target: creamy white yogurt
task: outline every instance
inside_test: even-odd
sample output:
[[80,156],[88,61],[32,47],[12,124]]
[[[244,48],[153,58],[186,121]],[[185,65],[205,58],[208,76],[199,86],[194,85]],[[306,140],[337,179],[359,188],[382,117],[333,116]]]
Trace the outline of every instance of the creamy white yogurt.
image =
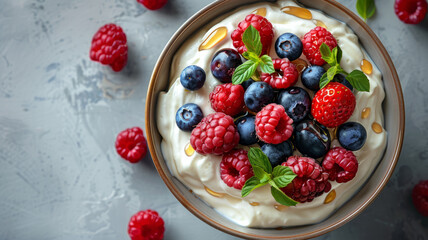
[[[170,87],[168,92],[161,92],[158,99],[157,118],[158,129],[163,138],[161,148],[165,159],[172,174],[208,204],[222,214],[240,225],[252,227],[265,227],[294,226],[315,223],[321,221],[327,217],[355,194],[373,171],[383,154],[386,144],[386,132],[376,133],[372,130],[372,124],[376,122],[383,126],[383,113],[381,104],[384,98],[384,93],[380,71],[373,64],[373,72],[368,76],[370,83],[370,92],[355,92],[356,100],[356,108],[349,121],[359,122],[367,129],[367,140],[363,148],[354,152],[359,162],[359,168],[355,178],[349,182],[340,184],[332,181],[332,190],[336,190],[336,198],[328,204],[323,204],[327,193],[315,198],[311,203],[300,203],[294,207],[278,210],[274,206],[278,204],[271,195],[269,185],[257,189],[243,199],[239,190],[227,186],[220,178],[219,167],[221,156],[209,155],[205,156],[195,153],[189,157],[184,150],[190,139],[190,133],[182,131],[176,126],[175,119],[176,111],[186,103],[194,103],[200,106],[205,116],[214,112],[210,105],[209,94],[220,82],[213,77],[210,70],[210,63],[213,55],[222,48],[233,48],[230,35],[237,26],[245,17],[256,9],[263,7],[267,9],[266,18],[273,24],[275,35],[273,43],[281,33],[290,32],[301,37],[316,26],[314,20],[306,20],[284,13],[280,9],[285,6],[298,6],[295,2],[288,0],[280,0],[273,4],[269,3],[261,3],[244,6],[217,19],[187,40],[176,53],[172,63],[170,77]],[[314,19],[322,21],[337,40],[343,54],[341,65],[345,71],[349,72],[355,69],[360,69],[360,64],[364,58],[370,61],[360,45],[357,36],[344,23],[332,18],[317,10],[310,10]],[[203,87],[196,91],[185,90],[180,83],[179,78],[181,71],[187,66],[193,64],[202,67],[206,73],[206,81]],[[219,27],[225,27],[229,30],[227,37],[209,50],[198,51],[198,47],[209,34]],[[368,118],[361,119],[361,111],[367,107],[371,108],[371,112]],[[213,196],[206,191],[206,187],[224,196],[221,197]],[[269,56],[278,57],[272,46]],[[340,145],[333,140],[332,147]],[[295,86],[303,86],[300,81]],[[249,203],[259,203],[255,207]]]

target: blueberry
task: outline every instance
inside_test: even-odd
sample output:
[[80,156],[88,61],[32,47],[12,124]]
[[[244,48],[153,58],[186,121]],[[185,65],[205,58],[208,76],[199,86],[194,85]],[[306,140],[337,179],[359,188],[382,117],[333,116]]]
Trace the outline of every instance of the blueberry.
[[176,114],[176,123],[179,128],[184,131],[189,131],[193,130],[196,126],[202,119],[203,115],[202,111],[199,106],[193,103],[188,103],[183,105],[183,106],[179,108]]
[[278,97],[277,102],[283,106],[288,116],[296,123],[302,120],[310,113],[311,109],[311,99],[307,91],[302,88],[298,87],[291,87],[280,91]]
[[239,54],[236,50],[232,49],[222,49],[216,53],[212,59],[211,64],[211,70],[214,77],[220,81],[224,83],[228,83],[231,82],[231,79],[234,72],[237,67],[243,63]]
[[240,136],[239,144],[246,145],[246,146],[254,144],[258,142],[258,140],[255,129],[255,116],[250,115],[252,116],[244,116],[236,120],[235,123],[238,132]]
[[180,75],[180,81],[184,88],[185,88],[192,91],[200,89],[204,84],[206,77],[205,71],[200,67],[195,65],[190,65],[183,69],[183,70]]
[[314,91],[318,91],[319,89],[319,83],[322,76],[326,71],[323,67],[315,65],[312,65],[303,71],[301,76],[301,80],[304,86],[309,89]]
[[287,158],[293,154],[293,148],[292,144],[288,141],[286,141],[279,144],[264,144],[261,148],[261,149],[265,155],[267,155],[272,166],[273,167],[280,165],[282,163],[287,160]]
[[280,58],[287,58],[291,61],[292,61],[300,57],[302,53],[303,47],[303,45],[299,37],[291,33],[285,33],[281,35],[280,35],[276,41],[275,44],[275,50],[277,54]]
[[251,79],[249,79],[245,81],[241,84],[243,87],[245,91],[251,84],[255,82],[254,80],[250,78]]
[[345,77],[345,76],[341,74],[336,74],[333,80],[333,81],[338,82],[344,85],[350,89],[351,91],[353,90],[353,86],[350,83]]
[[351,151],[355,151],[361,149],[365,143],[367,137],[367,133],[365,129],[360,123],[354,122],[346,122],[338,127],[337,133],[336,133],[338,140],[342,147],[346,149]]
[[330,148],[331,140],[329,132],[326,127],[318,123],[313,120],[304,120],[298,124],[295,128],[294,133],[294,144],[297,149],[304,155],[314,158],[318,158],[324,156],[328,152]]
[[262,82],[254,82],[254,83],[250,85],[247,89],[244,94],[244,102],[248,109],[254,112],[258,112],[259,111],[265,106],[272,102],[274,97],[274,92],[272,88],[268,83]]

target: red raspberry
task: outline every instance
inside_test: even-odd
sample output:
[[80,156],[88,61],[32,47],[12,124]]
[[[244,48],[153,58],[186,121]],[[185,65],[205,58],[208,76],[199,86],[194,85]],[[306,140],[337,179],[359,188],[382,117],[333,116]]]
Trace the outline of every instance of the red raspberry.
[[132,163],[136,163],[140,161],[146,155],[147,151],[146,139],[144,137],[142,129],[138,127],[132,127],[134,128],[129,128],[119,133],[116,139],[115,145],[117,153],[123,158],[128,161]]
[[152,10],[157,10],[163,7],[167,2],[167,0],[137,0],[137,2],[138,2],[145,6],[147,9]]
[[210,154],[221,155],[232,150],[239,142],[239,134],[236,128],[232,117],[220,112],[218,112],[209,115],[202,119],[201,121],[192,131],[190,139],[190,142],[195,151],[201,154]]
[[328,173],[324,172],[322,168],[314,159],[308,157],[292,156],[280,165],[290,167],[293,172],[297,175],[292,182],[285,187],[281,189],[286,195],[297,201],[302,203],[306,202],[310,202],[316,197],[321,195],[325,192],[330,191],[331,185],[328,179]]
[[227,186],[237,188],[235,189],[241,190],[247,180],[254,175],[252,168],[247,155],[248,155],[247,151],[241,149],[237,149],[223,155],[222,160],[220,164],[220,174],[221,178]]
[[240,54],[242,54],[247,51],[246,47],[242,41],[242,37],[245,30],[251,25],[257,29],[260,35],[260,39],[262,44],[262,50],[261,55],[268,53],[274,36],[273,27],[271,23],[265,18],[259,15],[249,14],[245,19],[238,24],[238,28],[233,31],[231,35],[231,38],[233,42],[233,46],[237,49]]
[[165,230],[164,226],[164,222],[162,218],[158,214],[156,211],[148,209],[148,210],[138,212],[131,217],[128,226],[128,233],[131,239],[132,240],[159,240],[163,239],[164,231]]
[[395,12],[395,13],[402,22],[409,24],[417,24],[423,21],[427,12],[427,5],[428,5],[426,0],[395,0],[394,8]]
[[424,216],[428,216],[428,180],[426,180],[418,183],[414,188],[412,192],[412,196],[413,202],[417,210]]
[[115,71],[117,72],[123,69],[127,62],[128,49],[126,36],[121,27],[114,24],[106,24],[97,31],[93,37],[90,52],[90,58],[94,61],[100,62],[101,64],[108,65]]
[[276,144],[282,143],[291,137],[293,130],[293,125],[292,127],[293,120],[287,115],[283,106],[278,104],[271,103],[264,107],[261,111],[257,113],[255,121],[255,127],[257,136],[263,141],[267,143]]
[[329,180],[333,181],[335,180],[339,183],[344,183],[352,180],[355,176],[358,170],[358,162],[355,156],[352,151],[347,150],[341,147],[336,147],[329,150],[324,159],[322,163],[323,169],[324,167],[325,172],[329,173]]
[[297,82],[298,78],[298,73],[297,69],[295,65],[289,61],[290,60],[286,58],[284,59],[274,59],[273,61],[273,65],[276,72],[272,73],[273,74],[263,73],[261,75],[261,80],[267,83],[275,89],[280,89],[287,88],[293,85]]
[[232,116],[236,115],[242,111],[245,104],[244,101],[244,88],[240,85],[236,85],[231,83],[227,83],[216,86],[214,90],[209,95],[212,108],[218,112],[222,112],[228,115]]
[[302,40],[303,46],[303,53],[311,64],[320,66],[326,63],[322,58],[320,51],[320,46],[324,43],[331,49],[337,46],[337,42],[331,33],[324,28],[318,26],[308,32],[304,36]]
[[333,128],[338,126],[344,123],[349,119],[353,112],[355,108],[356,102],[355,97],[349,88],[340,83],[335,82],[331,82],[316,93],[312,101],[311,112],[313,116],[318,122],[327,127]]

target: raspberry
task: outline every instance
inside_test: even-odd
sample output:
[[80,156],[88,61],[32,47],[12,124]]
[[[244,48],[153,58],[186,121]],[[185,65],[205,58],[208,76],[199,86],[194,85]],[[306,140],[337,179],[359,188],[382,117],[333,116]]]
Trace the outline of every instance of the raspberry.
[[331,33],[322,27],[316,27],[305,34],[302,40],[303,46],[303,53],[311,64],[320,66],[325,64],[326,62],[322,59],[320,51],[320,46],[324,43],[331,49],[337,46],[336,40]]
[[356,102],[355,97],[350,89],[340,83],[335,82],[331,82],[316,93],[312,101],[311,113],[316,120],[323,125],[331,128],[336,127],[344,123],[349,119],[353,112],[355,108]]
[[101,64],[108,65],[115,71],[117,72],[123,69],[127,62],[128,49],[126,36],[121,27],[114,24],[106,24],[97,31],[93,37],[91,46],[90,51],[90,58],[94,61],[100,62]]
[[426,180],[418,183],[414,188],[412,192],[412,196],[413,202],[417,210],[424,216],[428,216],[428,180]]
[[402,22],[409,24],[417,24],[423,21],[427,12],[427,5],[428,5],[426,0],[395,0],[394,8],[395,12],[395,13]]
[[265,18],[259,15],[249,14],[245,19],[238,24],[238,28],[233,31],[231,35],[231,38],[233,42],[233,46],[237,49],[240,54],[242,54],[247,51],[246,47],[242,41],[242,36],[245,30],[251,25],[258,30],[260,35],[260,39],[262,44],[262,50],[261,55],[268,53],[270,47],[274,36],[273,27],[271,23]]
[[239,134],[236,128],[232,117],[220,112],[218,112],[209,115],[202,119],[201,121],[192,131],[190,139],[190,142],[195,151],[201,154],[210,154],[221,155],[232,150],[239,142]]
[[137,2],[138,2],[146,7],[147,9],[152,10],[157,10],[163,7],[167,2],[167,0],[137,0]]
[[241,149],[237,149],[223,155],[222,160],[220,164],[220,174],[221,178],[227,186],[237,188],[235,189],[241,190],[247,180],[254,175],[252,168],[247,155],[247,151]]
[[282,143],[291,137],[293,130],[293,125],[292,127],[293,119],[289,118],[285,111],[284,107],[278,104],[271,103],[263,108],[260,112],[257,113],[255,123],[255,127],[257,136],[263,141],[267,143],[276,144]]
[[129,128],[119,133],[116,139],[115,145],[117,153],[123,158],[128,161],[132,163],[137,163],[146,155],[147,151],[146,139],[144,137],[142,129],[138,127],[132,127],[134,128]]
[[148,210],[138,212],[131,217],[128,226],[128,233],[131,239],[132,240],[159,240],[163,239],[164,231],[165,230],[164,226],[164,222],[162,218],[158,214],[156,211],[148,209]]
[[293,172],[297,175],[290,184],[285,187],[281,189],[286,195],[297,201],[302,203],[306,202],[310,202],[316,197],[321,195],[325,192],[330,191],[331,185],[328,179],[328,173],[324,172],[322,168],[314,159],[307,157],[291,156],[283,163],[280,165],[290,167]]
[[231,83],[227,83],[216,86],[214,90],[209,95],[212,108],[218,112],[222,112],[228,115],[232,116],[236,115],[242,111],[244,106],[244,88],[240,85],[235,85]]
[[322,165],[324,169],[329,175],[329,180],[333,181],[335,180],[339,183],[344,183],[352,180],[355,176],[358,170],[358,162],[355,156],[352,151],[347,150],[341,147],[336,147],[329,150],[324,159]]
[[273,60],[273,64],[275,71],[275,72],[271,74],[262,72],[261,76],[261,80],[267,83],[275,89],[280,89],[287,88],[293,85],[297,82],[298,78],[298,72],[296,66],[292,63],[286,58],[284,59],[275,59]]

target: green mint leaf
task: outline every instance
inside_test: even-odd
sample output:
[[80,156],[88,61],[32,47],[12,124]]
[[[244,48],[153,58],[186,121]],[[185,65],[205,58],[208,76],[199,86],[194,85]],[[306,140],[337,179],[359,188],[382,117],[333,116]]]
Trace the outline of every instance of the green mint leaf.
[[324,43],[322,43],[320,47],[320,51],[322,58],[323,59],[331,66],[335,66],[337,64],[336,59],[329,47]]
[[240,84],[245,81],[249,79],[253,75],[256,70],[258,66],[258,63],[251,60],[248,60],[236,68],[232,76],[232,83],[235,84]]
[[365,21],[369,18],[373,16],[376,10],[376,8],[374,0],[357,0],[356,4],[356,8],[358,13]]
[[252,166],[254,174],[254,176],[258,178],[259,179],[261,183],[265,183],[269,181],[271,178],[270,174],[266,173],[261,167],[257,166]]
[[319,82],[320,89],[324,88],[330,81],[327,76],[327,73],[324,73],[320,79],[320,84]]
[[271,186],[271,193],[275,200],[279,203],[286,206],[293,206],[297,205],[298,202],[294,200],[289,197],[277,187]]
[[242,40],[245,45],[247,49],[247,51],[255,53],[258,56],[260,56],[262,49],[262,45],[260,39],[260,35],[257,29],[250,25],[244,32],[242,38]]
[[250,192],[257,188],[267,184],[267,182],[263,183],[261,183],[259,182],[261,181],[254,176],[250,178],[245,182],[245,183],[241,191],[241,196],[243,197],[247,196]]
[[243,53],[243,57],[249,60],[251,60],[255,62],[260,62],[260,59],[258,55],[252,52],[247,51]]
[[272,179],[279,188],[282,188],[286,186],[293,181],[293,180],[297,175],[288,167],[279,165],[274,168],[272,173],[273,177]]
[[334,53],[336,57],[335,56],[337,64],[339,65],[342,58],[342,51],[340,47],[339,46],[338,44],[335,48],[336,49],[332,49],[336,52]]
[[332,81],[334,77],[337,74],[338,66],[336,65],[331,67],[327,70],[326,74],[327,72],[327,77],[329,81]]
[[350,83],[353,87],[359,91],[366,91],[366,92],[370,91],[370,85],[369,81],[367,77],[362,71],[358,70],[354,70],[346,76],[346,78]]
[[262,55],[260,59],[261,61],[260,65],[262,72],[271,74],[272,73],[276,72],[275,71],[273,64],[272,58],[271,57],[267,55]]
[[270,162],[267,156],[262,152],[260,148],[250,148],[249,153],[248,151],[248,156],[250,163],[254,170],[254,167],[259,167],[264,171],[269,174],[273,173],[272,172],[272,167]]

